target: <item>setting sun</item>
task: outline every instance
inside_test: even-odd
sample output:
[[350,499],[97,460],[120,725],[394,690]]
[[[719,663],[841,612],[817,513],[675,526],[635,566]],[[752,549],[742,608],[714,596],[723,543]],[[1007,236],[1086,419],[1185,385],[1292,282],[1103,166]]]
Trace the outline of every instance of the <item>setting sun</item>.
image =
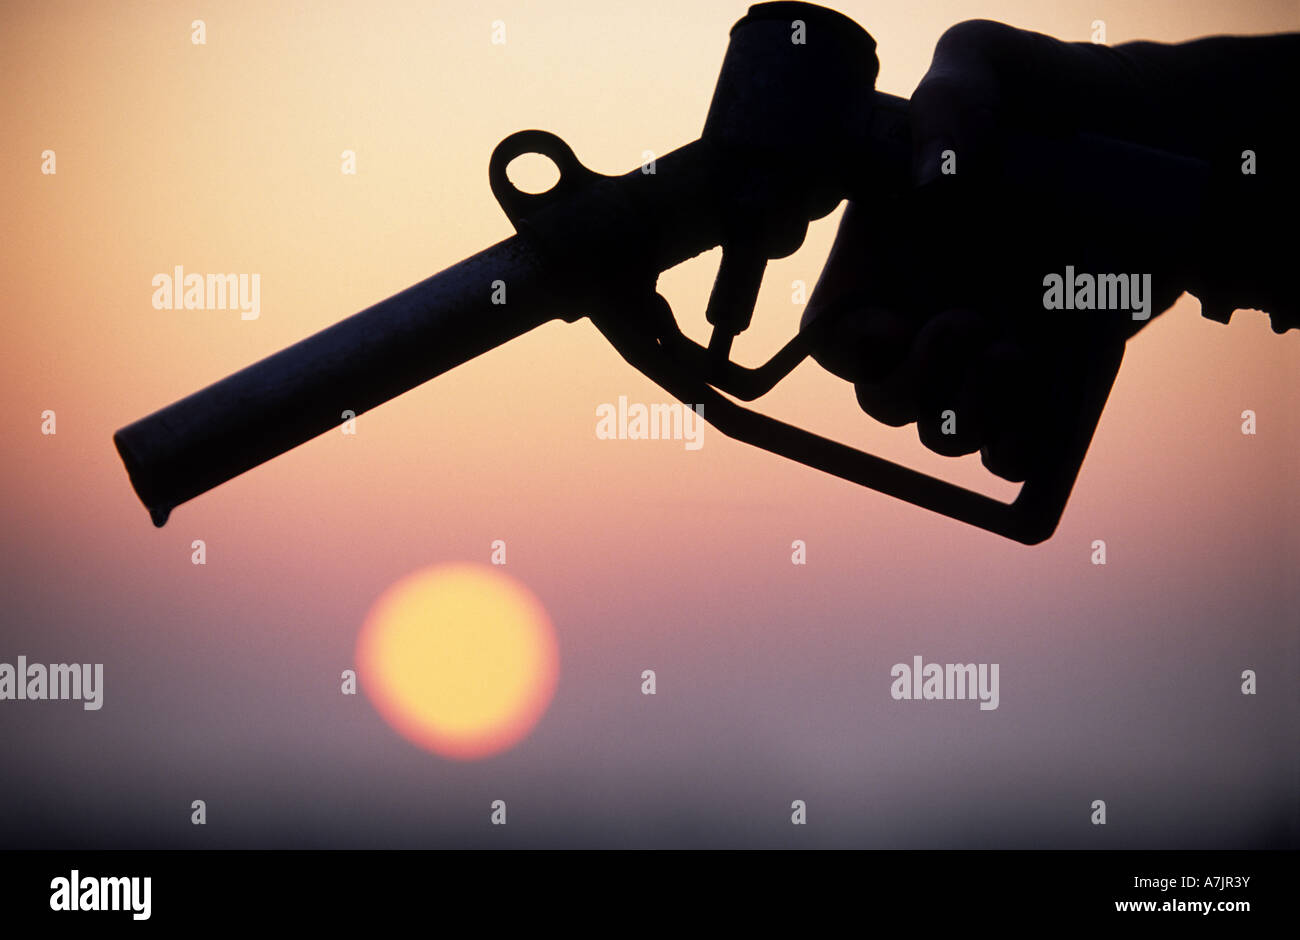
[[358,638],[357,661],[363,688],[384,719],[410,741],[446,757],[469,760],[493,755],[512,747],[533,728],[550,702],[558,674],[558,654],[553,629],[542,605],[523,585],[494,569],[474,564],[440,565],[416,571],[389,587],[371,608]]

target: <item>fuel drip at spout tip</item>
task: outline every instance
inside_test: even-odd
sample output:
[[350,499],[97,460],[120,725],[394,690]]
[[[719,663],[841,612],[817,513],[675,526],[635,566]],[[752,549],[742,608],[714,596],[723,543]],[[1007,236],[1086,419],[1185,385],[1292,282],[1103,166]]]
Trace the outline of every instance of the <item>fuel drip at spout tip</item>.
[[165,525],[174,506],[152,504],[142,486],[143,472],[141,466],[128,439],[130,428],[123,428],[114,434],[113,441],[126,470],[133,489],[148,511],[154,526],[160,528]]

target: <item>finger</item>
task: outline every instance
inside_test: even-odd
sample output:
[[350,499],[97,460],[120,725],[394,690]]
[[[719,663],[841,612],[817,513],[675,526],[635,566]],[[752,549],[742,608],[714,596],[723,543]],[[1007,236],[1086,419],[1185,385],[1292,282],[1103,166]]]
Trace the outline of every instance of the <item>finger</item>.
[[919,409],[910,357],[907,357],[889,376],[879,382],[859,382],[855,384],[855,393],[860,407],[875,420],[892,427],[900,427],[917,421]]
[[1023,437],[1007,436],[998,436],[984,443],[980,450],[982,464],[992,473],[1011,482],[1021,483],[1026,480],[1031,463],[1032,453],[1027,442]]
[[[916,327],[906,318],[889,312],[898,297],[909,295],[908,289],[890,281],[906,282],[908,264],[899,255],[900,236],[893,242],[886,241],[883,233],[901,231],[887,208],[869,213],[849,202],[823,271],[801,318],[800,330],[807,330],[817,323],[822,329],[812,353],[814,360],[831,372],[851,382],[875,380],[893,371],[905,355]],[[823,317],[831,317],[833,322],[821,323]]]
[[951,394],[942,399],[931,399],[921,407],[917,423],[919,436],[923,445],[941,455],[954,457],[974,453],[980,449],[984,435],[977,388],[966,378]]
[[952,310],[930,319],[919,332],[912,349],[913,373],[919,400],[918,430],[922,443],[930,449],[947,456],[957,456],[976,451],[980,443],[982,420],[974,405],[974,392],[970,378],[973,364],[977,362],[991,339],[992,328],[985,318],[971,310]]
[[972,20],[954,24],[939,38],[930,68],[912,96],[914,175],[919,185],[941,177],[941,152],[954,150],[959,165],[982,173],[998,153],[1002,124],[1090,128],[1127,138],[1135,131],[1142,132],[1141,115],[1151,114],[1151,102],[1139,100],[1153,81],[1139,65],[1150,49],[1138,50],[1089,42],[1065,42],[1046,35],[987,20]]
[[916,332],[915,320],[893,311],[870,307],[844,315],[832,333],[835,351],[827,350],[827,356],[833,356],[843,367],[842,371],[831,370],[852,382],[876,383],[888,378],[900,367],[907,356]]
[[801,329],[805,329],[814,321],[837,305],[849,295],[863,290],[864,282],[873,262],[873,249],[872,227],[867,213],[854,202],[849,202],[841,219],[829,255],[801,317]]
[[908,354],[915,331],[914,322],[900,314],[877,308],[868,308],[839,315],[819,340],[817,348],[812,352],[814,360],[828,371],[850,382],[877,382],[886,378],[898,369]]
[[977,172],[987,164],[995,132],[995,115],[1003,96],[993,61],[1005,42],[1005,26],[987,21],[968,21],[948,29],[938,41],[930,68],[912,95],[911,110],[914,161],[913,176],[919,186],[966,171]]
[[1039,374],[1028,351],[1020,344],[998,339],[987,347],[972,371],[971,380],[982,418],[982,445],[980,451],[983,464],[991,473],[1014,482],[1024,481],[1036,453],[1037,426],[1042,414],[1034,395],[1040,391]]
[[910,298],[919,260],[915,247],[932,241],[931,233],[924,231],[911,202],[900,198],[882,198],[866,206],[854,201],[847,203],[832,246],[801,320],[804,327],[851,296],[858,297],[857,307],[870,305],[896,307]]
[[[918,421],[924,412],[934,425],[925,432],[928,437],[952,437],[944,432],[942,411],[947,410],[944,400],[955,401],[960,394],[964,372],[962,361],[972,348],[981,348],[989,328],[978,316],[969,311],[952,311],[924,321],[900,363],[888,374],[874,381],[860,380],[854,385],[859,404],[874,419],[890,426],[897,427]],[[948,447],[958,447],[957,441],[945,441]],[[913,329],[914,318],[903,329]],[[960,447],[969,446],[964,438]]]

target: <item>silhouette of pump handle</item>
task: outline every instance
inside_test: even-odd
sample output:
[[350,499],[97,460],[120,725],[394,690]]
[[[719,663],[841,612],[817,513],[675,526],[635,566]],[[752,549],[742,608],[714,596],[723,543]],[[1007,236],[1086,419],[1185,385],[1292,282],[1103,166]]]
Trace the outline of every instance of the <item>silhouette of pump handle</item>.
[[[489,185],[518,233],[433,277],[118,431],[113,438],[139,496],[160,526],[175,506],[327,430],[368,409],[549,320],[589,317],[626,360],[730,437],[1029,545],[1047,539],[1057,526],[1123,355],[1123,336],[1114,329],[1092,329],[1080,310],[1072,313],[1071,357],[1047,390],[1056,420],[1043,424],[1018,497],[1006,504],[763,415],[742,405],[764,394],[832,336],[849,304],[828,301],[768,362],[751,369],[730,360],[731,340],[749,326],[767,260],[790,255],[803,241],[807,226],[848,198],[855,213],[899,222],[925,206],[913,182],[908,101],[874,91],[878,67],[874,40],[850,18],[808,3],[760,3],[734,26],[701,138],[623,176],[604,176],[584,167],[560,137],[537,129],[518,132],[499,143],[489,162]],[[993,186],[969,204],[971,213],[998,213],[988,194],[1015,192],[1017,201],[1050,205],[1067,181],[1089,172],[1123,180],[1126,219],[1180,218],[1191,213],[1208,169],[1199,160],[1096,135],[1055,136],[1027,131],[1018,138]],[[706,347],[684,337],[655,283],[660,272],[718,245],[723,256],[706,312],[714,331]],[[559,168],[559,181],[546,193],[525,194],[505,174],[510,161],[525,153],[543,154]],[[976,305],[1002,303],[982,259],[973,259],[953,282],[929,284],[940,303],[951,286]]]

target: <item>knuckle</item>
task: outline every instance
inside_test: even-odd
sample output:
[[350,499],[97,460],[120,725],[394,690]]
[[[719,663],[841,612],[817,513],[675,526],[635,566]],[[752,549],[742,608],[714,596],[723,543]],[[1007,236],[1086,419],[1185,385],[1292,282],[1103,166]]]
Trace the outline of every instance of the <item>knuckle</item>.
[[936,55],[940,52],[966,54],[973,50],[979,50],[1002,45],[1007,41],[1008,36],[1016,32],[1014,28],[993,20],[976,18],[959,22],[948,28],[940,37],[936,45]]

